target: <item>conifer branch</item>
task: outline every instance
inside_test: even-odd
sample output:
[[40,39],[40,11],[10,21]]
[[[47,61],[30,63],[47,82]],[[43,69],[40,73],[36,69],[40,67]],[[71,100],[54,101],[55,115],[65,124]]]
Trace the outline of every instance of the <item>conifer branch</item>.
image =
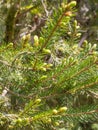
[[48,37],[45,42],[42,46],[40,50],[40,51],[44,50],[42,49],[45,48],[53,35],[57,28],[60,24],[60,23],[65,15],[66,18],[65,14],[66,10],[66,8],[58,20],[56,24]]
[[98,112],[97,108],[96,110],[94,110],[86,112],[82,112],[76,113],[66,114],[64,115],[69,117],[70,115],[70,117],[74,116],[75,117],[85,115],[90,115],[94,113],[98,113]]
[[72,75],[72,76],[62,80],[63,81],[60,81],[59,85],[60,85],[64,82],[69,80],[75,77],[80,75],[82,73],[90,69],[90,67],[91,67],[95,64],[96,64],[97,61],[95,61],[95,62],[86,67],[82,69],[76,73]]

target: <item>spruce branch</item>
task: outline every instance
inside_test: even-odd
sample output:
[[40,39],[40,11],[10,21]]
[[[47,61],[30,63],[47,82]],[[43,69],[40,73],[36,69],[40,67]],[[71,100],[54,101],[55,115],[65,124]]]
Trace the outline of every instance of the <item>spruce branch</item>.
[[98,110],[91,110],[93,111],[85,112],[76,113],[68,114],[64,115],[67,116],[74,116],[77,117],[75,116],[87,115],[95,113],[98,113]]
[[97,61],[94,62],[88,66],[86,67],[85,67],[76,73],[65,79],[64,79],[58,83],[58,85],[62,85],[64,82],[69,80],[75,77],[80,75],[82,73],[88,70],[94,65],[95,65]]
[[[72,89],[71,91],[73,91],[76,90],[74,91],[85,89],[93,87],[93,86],[98,84],[98,81],[92,83],[85,85],[84,85],[78,88]],[[69,91],[69,92],[70,92],[70,91]]]
[[[76,65],[75,62],[69,64],[64,66],[64,67],[62,67],[62,69],[56,73],[56,74],[54,73],[51,77],[48,77],[48,78],[42,81],[43,84],[48,81],[47,80],[49,81],[57,78],[58,76],[60,76],[63,72],[66,71],[68,68],[73,67],[75,65]],[[43,88],[43,89],[46,89],[46,88]],[[48,88],[48,87],[47,88]]]
[[33,53],[26,51],[22,52],[20,52],[20,53],[16,55],[11,64],[13,66],[16,60],[22,55],[33,55]]
[[[35,71],[37,71],[33,68],[28,67],[30,68],[26,67],[13,66],[13,65],[8,63],[8,62],[4,60],[0,60],[0,64],[1,62],[2,64],[7,66],[8,67],[16,69],[16,68],[20,70]],[[16,59],[15,58],[13,62],[15,62]]]
[[[84,85],[78,88],[71,89],[65,92],[59,93],[51,94],[47,96],[39,97],[42,99],[48,99],[54,97],[58,97],[62,96],[66,94],[72,94],[73,92],[77,92],[76,91],[85,89],[93,87],[93,86],[98,84],[98,81],[92,83],[85,85]],[[96,94],[95,96],[97,96]]]
[[67,9],[66,7],[64,11],[58,20],[56,24],[50,33],[50,34],[43,45],[42,46],[40,50],[40,51],[44,50],[42,49],[45,48],[52,37],[57,28],[60,24],[61,20],[62,22],[63,17],[66,17],[66,14],[65,16]]

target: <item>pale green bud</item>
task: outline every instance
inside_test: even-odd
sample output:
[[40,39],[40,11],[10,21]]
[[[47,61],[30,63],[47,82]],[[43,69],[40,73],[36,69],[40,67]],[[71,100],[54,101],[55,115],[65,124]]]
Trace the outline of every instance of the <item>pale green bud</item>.
[[42,37],[40,37],[39,40],[40,43],[44,43],[44,38]]
[[74,8],[72,7],[76,6],[77,2],[75,1],[70,2],[68,5],[70,8]]
[[47,75],[43,75],[40,79],[42,80],[47,78]]
[[10,43],[7,45],[12,47],[13,45],[13,43]]
[[81,36],[81,33],[77,33],[76,36],[79,37]]
[[76,29],[79,29],[80,27],[81,26],[76,26]]
[[53,114],[57,114],[58,112],[55,108],[53,111]]
[[57,111],[62,112],[66,112],[67,111],[67,107],[62,107]]
[[41,99],[37,99],[36,98],[35,103],[40,103],[41,101]]
[[91,49],[92,45],[93,44],[89,43],[89,49]]
[[17,120],[17,123],[21,123],[22,121],[21,117],[20,119],[19,117]]
[[36,46],[36,48],[39,44],[39,39],[37,35],[35,35],[34,38],[34,46]]
[[96,49],[97,48],[97,44],[94,44],[92,48],[92,49]]
[[75,20],[74,22],[75,28],[77,25],[77,20]]
[[46,71],[46,68],[44,67],[40,67],[41,72],[42,71]]
[[34,35],[34,42],[39,42],[38,36],[36,35]]
[[52,121],[51,118],[47,119],[48,124],[49,123],[53,122]]
[[55,122],[54,124],[55,126],[59,126],[60,125],[59,122]]
[[46,54],[51,54],[51,51],[48,49],[43,48],[43,52]]

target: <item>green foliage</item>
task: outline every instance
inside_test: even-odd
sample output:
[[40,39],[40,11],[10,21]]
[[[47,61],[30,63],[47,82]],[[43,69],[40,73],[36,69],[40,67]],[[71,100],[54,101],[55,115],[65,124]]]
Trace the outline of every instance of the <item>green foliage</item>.
[[[32,46],[30,43],[30,34],[23,36],[19,42],[16,47],[12,42],[5,46],[4,44],[0,46],[0,101],[0,129],[4,129],[26,130],[44,130],[48,129],[52,130],[56,129],[59,130],[66,129],[72,130],[76,127],[78,127],[78,124],[92,123],[98,120],[98,104],[96,99],[98,96],[96,92],[98,91],[98,53],[96,44],[92,45],[85,40],[84,46],[81,48],[78,47],[78,42],[81,35],[80,32],[80,27],[74,17],[76,12],[75,8],[76,2],[72,2],[65,5],[63,2],[62,6],[58,10],[58,11],[54,9],[53,15],[46,20],[45,26],[41,29],[40,36],[34,34],[34,42]],[[95,129],[96,126],[93,124],[91,129]]]

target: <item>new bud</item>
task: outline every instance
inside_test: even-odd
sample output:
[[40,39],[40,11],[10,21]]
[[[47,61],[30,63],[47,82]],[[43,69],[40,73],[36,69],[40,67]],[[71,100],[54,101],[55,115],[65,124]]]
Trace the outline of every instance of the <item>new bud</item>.
[[37,99],[36,98],[35,103],[40,103],[41,101],[41,99]]
[[59,110],[59,112],[66,112],[67,111],[67,107],[61,107]]
[[53,114],[57,114],[58,112],[55,108],[53,111]]
[[74,8],[72,7],[76,6],[77,2],[75,1],[70,2],[68,5],[70,8]]

